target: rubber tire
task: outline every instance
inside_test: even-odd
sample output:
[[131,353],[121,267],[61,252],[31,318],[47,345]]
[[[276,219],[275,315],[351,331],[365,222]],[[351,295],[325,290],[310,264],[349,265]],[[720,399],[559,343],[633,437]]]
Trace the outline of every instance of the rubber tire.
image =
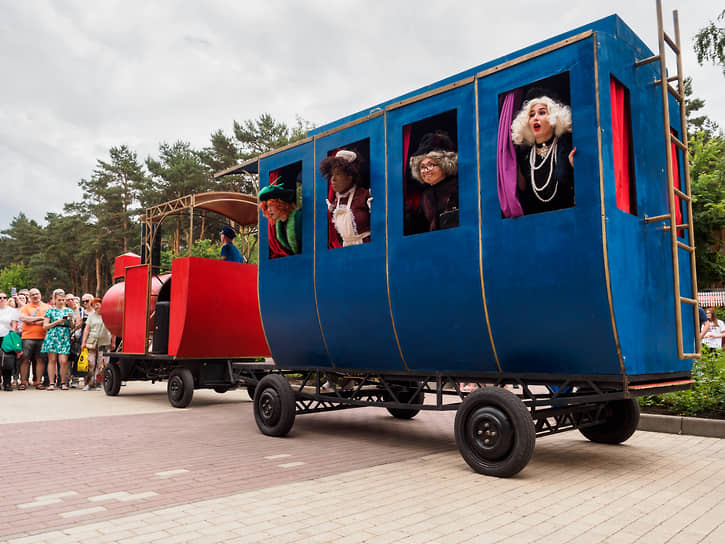
[[230,390],[230,386],[216,386],[212,389],[216,392],[220,394],[223,394],[229,391]]
[[256,387],[254,398],[254,416],[258,427],[263,434],[270,436],[285,436],[291,429],[294,423],[296,412],[296,405],[295,394],[286,378],[279,374],[269,374],[260,380]]
[[607,403],[605,408],[606,414],[606,418],[604,422],[593,426],[581,428],[579,430],[581,434],[591,441],[596,443],[611,444],[618,444],[624,442],[632,436],[638,427],[640,416],[640,408],[637,399],[622,399]]
[[[394,408],[386,408],[389,413],[396,419],[411,419],[417,415],[420,411],[420,409]],[[416,391],[406,391],[406,392],[398,394],[398,397],[401,402],[422,404],[424,400],[424,392],[420,391],[418,394],[417,399],[413,400],[413,393]]]
[[[518,473],[527,465],[533,454],[536,436],[534,422],[527,408],[517,396],[509,391],[498,387],[485,387],[468,394],[457,411],[454,426],[456,443],[462,456],[472,469],[481,474],[499,477],[509,477]],[[491,433],[490,428],[498,432],[491,434],[485,434],[485,440],[480,436],[484,433]]]
[[171,371],[167,384],[167,393],[170,404],[174,407],[179,408],[186,408],[190,403],[193,397],[194,389],[194,381],[192,373],[188,368],[176,368]]
[[121,376],[119,367],[114,363],[108,363],[104,369],[103,382],[104,392],[109,396],[117,396],[119,393],[121,385]]

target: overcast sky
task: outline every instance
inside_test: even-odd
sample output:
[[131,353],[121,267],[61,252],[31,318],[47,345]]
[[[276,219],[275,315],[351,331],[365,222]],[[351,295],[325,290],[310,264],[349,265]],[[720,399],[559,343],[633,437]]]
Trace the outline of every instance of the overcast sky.
[[[654,51],[657,45],[656,0],[608,0],[603,2],[527,0],[416,1],[376,0],[225,1],[81,0],[72,1],[0,0],[0,230],[21,212],[42,223],[47,212],[61,212],[64,203],[80,200],[79,179],[90,177],[97,159],[106,159],[110,147],[125,144],[137,152],[140,160],[157,155],[159,143],[183,139],[198,148],[208,145],[210,134],[220,128],[231,135],[234,120],[243,121],[267,111],[279,120],[294,124],[296,114],[318,126],[616,12]],[[664,0],[665,28],[672,36],[672,10],[679,9],[685,75],[693,76],[695,95],[706,100],[705,113],[725,128],[724,78],[719,67],[698,67],[691,47],[694,34],[723,9],[722,0]]]

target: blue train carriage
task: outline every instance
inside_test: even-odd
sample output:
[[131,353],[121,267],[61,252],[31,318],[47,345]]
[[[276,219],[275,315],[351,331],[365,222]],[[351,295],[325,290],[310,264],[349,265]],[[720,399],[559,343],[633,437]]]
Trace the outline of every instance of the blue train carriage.
[[[277,369],[255,382],[255,416],[262,433],[278,436],[290,431],[296,414],[363,406],[385,406],[394,417],[411,418],[422,409],[456,410],[455,436],[463,457],[476,472],[509,477],[522,469],[531,457],[536,437],[576,428],[592,441],[618,444],[633,434],[640,416],[635,396],[689,388],[692,358],[699,356],[691,214],[684,125],[675,75],[659,86],[662,50],[655,56],[618,16],[612,15],[314,130],[304,140],[232,168],[260,174],[259,296],[264,329]],[[443,166],[450,157],[458,165],[444,172],[446,189],[414,179]],[[358,163],[352,187],[331,187],[334,175],[346,181],[340,160]],[[516,140],[515,119],[534,140]],[[541,120],[536,108],[546,105]]]

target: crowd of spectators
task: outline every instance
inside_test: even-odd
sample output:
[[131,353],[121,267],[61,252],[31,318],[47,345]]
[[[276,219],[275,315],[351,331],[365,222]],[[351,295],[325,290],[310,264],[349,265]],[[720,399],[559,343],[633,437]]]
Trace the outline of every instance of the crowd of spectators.
[[[105,355],[110,349],[112,338],[101,317],[101,299],[87,293],[79,297],[60,289],[55,289],[49,302],[43,302],[40,290],[36,288],[18,290],[10,295],[0,290],[0,343],[2,347],[2,391],[25,390],[31,386],[39,390],[67,390],[82,383],[85,391],[102,389],[103,369],[109,358]],[[82,352],[88,360],[88,371],[78,372],[77,362]],[[14,332],[22,341],[13,349],[8,347],[12,343],[3,341]]]

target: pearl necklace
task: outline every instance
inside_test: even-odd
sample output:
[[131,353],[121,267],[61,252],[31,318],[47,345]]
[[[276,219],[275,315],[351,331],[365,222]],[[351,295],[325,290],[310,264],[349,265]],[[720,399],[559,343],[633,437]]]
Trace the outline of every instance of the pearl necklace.
[[[555,186],[552,194],[548,199],[544,199],[539,193],[543,192],[549,185],[553,175],[554,167],[556,163],[556,153],[558,141],[557,136],[550,147],[545,144],[541,147],[544,149],[548,148],[543,156],[541,163],[537,166],[535,165],[536,157],[539,152],[536,145],[532,146],[529,157],[531,183],[534,194],[541,202],[546,203],[550,202],[556,194],[558,189],[558,180],[555,180]],[[547,161],[550,163],[549,172],[545,183],[540,187],[536,186],[535,176],[535,172],[544,166]]]

